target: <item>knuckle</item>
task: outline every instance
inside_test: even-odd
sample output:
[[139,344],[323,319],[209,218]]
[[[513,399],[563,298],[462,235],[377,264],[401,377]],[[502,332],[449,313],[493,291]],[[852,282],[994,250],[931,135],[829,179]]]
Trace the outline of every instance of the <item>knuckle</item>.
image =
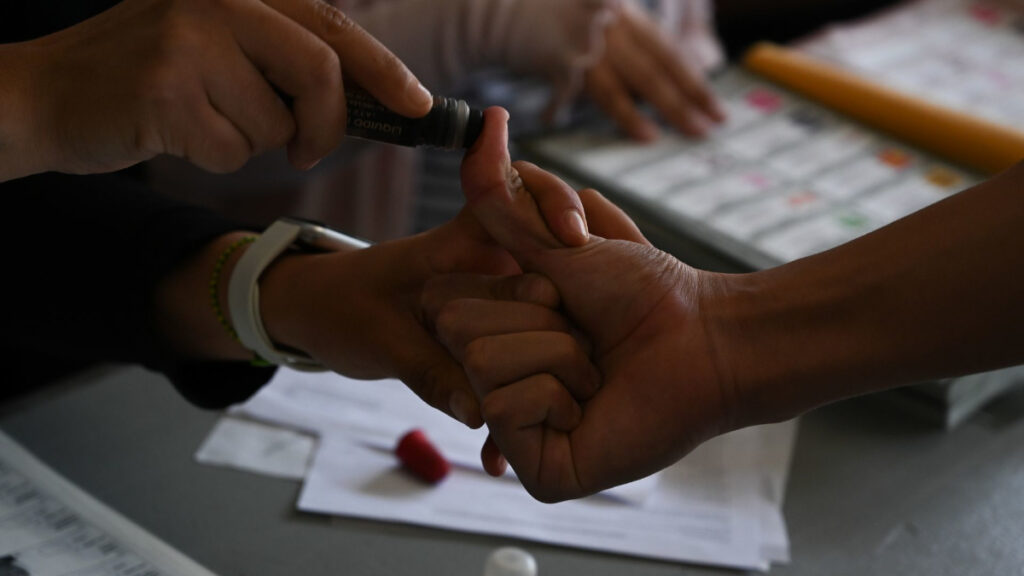
[[221,174],[237,171],[247,162],[252,152],[251,145],[248,140],[237,133],[233,134],[214,128],[207,130],[191,133],[186,136],[183,157],[192,162],[212,172]]
[[492,364],[490,358],[492,354],[492,347],[488,338],[479,338],[466,344],[464,355],[462,362],[465,370],[471,381],[477,382],[484,379],[488,372],[488,367]]
[[439,316],[442,309],[447,302],[444,291],[444,282],[447,278],[443,276],[433,276],[426,281],[421,292],[419,300],[423,318],[428,325],[436,328]]
[[[549,351],[554,357],[568,359],[572,361],[577,360],[580,354],[577,344],[572,335],[566,332],[557,332],[552,334],[549,344]],[[547,386],[547,381],[544,385]]]
[[441,363],[432,363],[426,365],[419,371],[414,380],[406,380],[407,386],[426,403],[444,412],[448,412],[447,402],[448,398],[447,391],[448,374],[445,365]]
[[545,276],[535,273],[528,273],[514,278],[513,294],[514,300],[531,303],[553,308],[559,304],[559,293],[552,281]]
[[137,80],[135,87],[136,96],[146,121],[136,134],[136,144],[140,150],[156,153],[167,153],[177,155],[184,155],[187,141],[182,137],[186,129],[177,120],[182,117],[191,118],[199,115],[199,110],[205,100],[200,88],[194,87],[190,83],[181,81],[170,67],[161,66],[150,70]]
[[149,124],[144,124],[137,127],[134,133],[133,144],[136,150],[147,155],[153,155],[165,153],[177,156],[182,156],[181,146],[174,143],[172,139],[164,136],[159,129]]
[[458,332],[462,322],[462,316],[461,306],[458,301],[450,301],[441,305],[436,314],[435,321],[435,328],[438,334],[444,338],[449,339],[455,336]]
[[443,305],[438,312],[434,321],[434,329],[439,339],[454,357],[459,358],[465,356],[466,340],[463,330],[465,316],[461,310],[462,306],[455,302],[450,302]]
[[175,106],[184,98],[188,98],[188,88],[182,89],[188,84],[183,84],[172,66],[165,64],[161,64],[150,68],[139,77],[136,88],[139,97],[150,106],[154,107],[156,112],[164,112]]
[[330,3],[322,1],[314,2],[324,33],[329,36],[336,35],[343,35],[353,30],[359,28],[357,24],[339,9]]
[[480,403],[481,416],[494,433],[498,433],[510,424],[511,413],[500,394],[489,394],[484,397]]
[[553,403],[563,399],[567,392],[562,382],[557,378],[550,374],[543,374],[538,377],[537,384],[543,395],[548,401]]
[[318,86],[327,89],[340,88],[342,81],[342,74],[340,61],[337,53],[329,46],[325,44],[320,44],[310,56],[307,62],[309,69],[310,76],[308,78]]
[[280,148],[289,143],[294,135],[294,125],[290,120],[289,115],[268,114],[264,115],[261,123],[253,129],[251,137],[251,151],[253,155],[267,151]]
[[196,14],[194,10],[175,11],[172,9],[162,16],[151,39],[157,60],[168,60],[180,54],[203,55],[206,51],[206,47],[215,43],[216,35],[210,33],[210,27],[217,25],[204,20],[204,15]]

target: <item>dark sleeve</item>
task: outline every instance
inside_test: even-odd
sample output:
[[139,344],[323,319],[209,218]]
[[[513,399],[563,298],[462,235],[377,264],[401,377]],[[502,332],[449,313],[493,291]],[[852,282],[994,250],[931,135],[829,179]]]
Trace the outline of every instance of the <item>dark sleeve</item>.
[[29,380],[49,363],[75,365],[102,362],[138,363],[166,375],[189,401],[206,408],[218,408],[246,399],[271,377],[274,368],[254,368],[243,362],[186,362],[172,355],[156,331],[154,320],[154,292],[159,281],[213,238],[244,227],[207,210],[167,199],[120,175],[80,176],[45,174],[0,184],[0,195],[6,206],[2,237],[7,254],[6,277],[9,311],[3,330],[5,348],[24,364],[21,371]]
[[69,27],[107,10],[117,4],[119,0],[4,0],[0,5],[0,43],[9,43],[35,39]]

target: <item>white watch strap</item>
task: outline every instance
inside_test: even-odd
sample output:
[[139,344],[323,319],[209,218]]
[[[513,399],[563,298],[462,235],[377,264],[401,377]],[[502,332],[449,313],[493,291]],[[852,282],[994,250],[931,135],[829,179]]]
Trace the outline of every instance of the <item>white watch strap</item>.
[[313,246],[322,250],[336,250],[362,248],[367,244],[323,227],[285,219],[277,221],[268,228],[249,246],[234,268],[228,285],[228,300],[231,322],[242,344],[268,363],[288,366],[299,370],[321,371],[326,369],[314,360],[297,352],[283,351],[276,348],[265,330],[260,311],[259,278],[269,264],[296,242]]

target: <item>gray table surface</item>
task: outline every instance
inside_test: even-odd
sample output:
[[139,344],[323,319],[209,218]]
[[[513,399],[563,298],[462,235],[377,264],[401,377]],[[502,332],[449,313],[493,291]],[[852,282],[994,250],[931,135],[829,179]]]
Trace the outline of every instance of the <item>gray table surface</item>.
[[[187,405],[162,378],[137,368],[109,368],[81,374],[38,394],[0,406],[0,428],[72,481],[219,575],[415,575],[478,576],[487,555],[498,546],[513,544],[529,549],[538,560],[541,575],[636,576],[737,573],[425,528],[300,513],[294,507],[300,484],[195,463],[192,456],[219,416]],[[946,433],[886,395],[850,400],[814,411],[802,419],[784,509],[792,542],[792,563],[772,568],[774,575],[907,575],[1024,574],[1024,392],[1005,397],[960,428]]]

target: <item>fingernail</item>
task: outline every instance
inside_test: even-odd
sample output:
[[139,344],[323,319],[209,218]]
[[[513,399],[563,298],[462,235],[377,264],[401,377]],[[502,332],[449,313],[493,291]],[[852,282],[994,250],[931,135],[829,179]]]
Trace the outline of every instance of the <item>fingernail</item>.
[[518,191],[524,188],[524,184],[519,173],[515,168],[510,166],[506,177],[510,190],[514,191]]
[[577,242],[570,244],[576,246],[586,244],[589,239],[589,234],[586,223],[578,211],[574,210],[567,210],[565,219],[569,229]]
[[476,403],[465,392],[456,392],[452,394],[449,403],[449,407],[451,412],[457,419],[468,427],[473,428],[479,427],[478,411],[476,407]]
[[433,96],[431,92],[421,83],[417,82],[416,93],[414,97],[418,102],[425,102],[431,105],[433,104]]

